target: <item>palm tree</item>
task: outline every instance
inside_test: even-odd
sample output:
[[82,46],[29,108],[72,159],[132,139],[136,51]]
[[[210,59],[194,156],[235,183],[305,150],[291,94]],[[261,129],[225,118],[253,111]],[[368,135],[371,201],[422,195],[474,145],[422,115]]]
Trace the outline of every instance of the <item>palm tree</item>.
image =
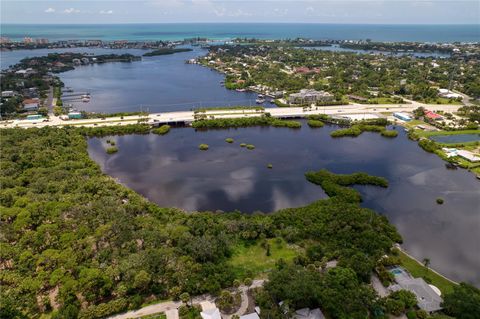
[[425,258],[424,257],[423,262],[424,268],[425,266],[428,273],[430,263],[430,259],[429,258]]

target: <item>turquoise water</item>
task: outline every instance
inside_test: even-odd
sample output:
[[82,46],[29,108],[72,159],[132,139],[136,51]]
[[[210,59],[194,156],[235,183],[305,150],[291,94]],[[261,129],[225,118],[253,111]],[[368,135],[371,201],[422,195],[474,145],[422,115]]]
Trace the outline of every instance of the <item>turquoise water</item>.
[[16,40],[20,40],[27,36],[38,38],[47,38],[51,40],[82,39],[123,40],[178,40],[193,37],[206,37],[214,39],[226,39],[240,37],[248,37],[278,39],[302,37],[316,39],[365,39],[369,38],[376,41],[408,41],[431,42],[452,42],[456,41],[465,42],[480,41],[480,25],[377,25],[355,24],[309,24],[291,23],[287,24],[269,23],[174,23],[170,24],[136,24],[90,25],[25,25],[1,24],[1,35]]

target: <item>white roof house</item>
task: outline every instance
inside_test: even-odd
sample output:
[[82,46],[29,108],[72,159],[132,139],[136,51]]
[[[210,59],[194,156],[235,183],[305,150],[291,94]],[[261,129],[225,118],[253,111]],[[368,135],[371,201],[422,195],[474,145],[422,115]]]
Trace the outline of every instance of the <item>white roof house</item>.
[[308,308],[301,308],[303,309],[296,310],[294,314],[293,318],[298,319],[325,319],[324,315],[319,308],[312,309],[312,310]]
[[241,316],[240,315],[240,319],[260,319],[259,315],[255,312],[253,313],[248,314]]
[[465,150],[458,150],[457,153],[457,155],[461,157],[466,159],[471,162],[479,162],[480,160],[480,156],[472,152]]
[[202,307],[202,311],[200,314],[203,319],[221,319],[221,316],[219,310],[214,303],[213,303],[209,301],[205,301],[200,303],[201,307]]
[[179,312],[177,308],[172,308],[174,309],[170,309],[166,311],[165,312],[166,318],[169,319],[179,319]]

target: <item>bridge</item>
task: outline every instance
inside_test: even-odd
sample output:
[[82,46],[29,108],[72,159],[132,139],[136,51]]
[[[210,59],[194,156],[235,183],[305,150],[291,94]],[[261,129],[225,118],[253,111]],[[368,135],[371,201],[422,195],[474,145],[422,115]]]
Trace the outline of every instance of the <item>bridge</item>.
[[183,124],[188,125],[200,117],[208,119],[237,118],[261,116],[268,112],[272,117],[281,119],[296,118],[303,118],[310,115],[327,114],[325,115],[347,117],[353,119],[363,119],[375,117],[385,117],[386,113],[399,112],[411,112],[419,106],[423,106],[428,109],[435,110],[441,110],[447,112],[454,112],[462,105],[428,105],[417,103],[411,103],[409,104],[396,104],[372,105],[354,104],[334,106],[322,106],[306,108],[298,107],[287,107],[283,108],[279,107],[265,108],[264,110],[246,109],[214,109],[201,112],[187,111],[152,113],[145,115],[138,115],[118,117],[113,117],[86,119],[64,120],[59,117],[51,116],[47,119],[33,120],[13,120],[0,122],[0,128],[19,127],[26,128],[33,127],[56,126],[60,127],[67,126],[84,126],[88,127],[124,125],[142,123],[149,124],[153,126],[157,126],[165,124]]

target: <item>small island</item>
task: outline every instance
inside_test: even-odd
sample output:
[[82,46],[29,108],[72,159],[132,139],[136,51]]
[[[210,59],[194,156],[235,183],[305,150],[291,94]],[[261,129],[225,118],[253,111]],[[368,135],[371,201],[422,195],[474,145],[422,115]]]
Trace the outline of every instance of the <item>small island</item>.
[[188,52],[193,50],[190,48],[162,48],[143,54],[143,56],[148,57],[153,56],[168,55],[183,52]]

